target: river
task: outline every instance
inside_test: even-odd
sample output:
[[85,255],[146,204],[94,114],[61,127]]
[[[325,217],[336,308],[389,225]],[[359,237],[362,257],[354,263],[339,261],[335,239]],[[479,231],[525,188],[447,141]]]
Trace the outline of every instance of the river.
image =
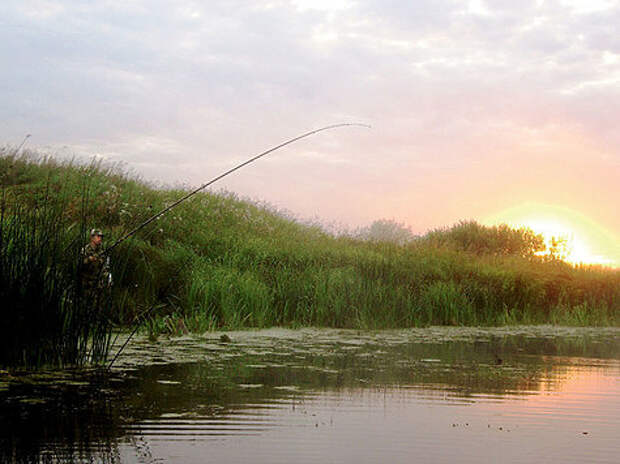
[[[138,337],[129,344],[110,372],[76,370],[30,373],[3,373],[0,377],[0,461],[4,463],[40,462],[45,463],[242,463],[445,463],[620,462],[620,328],[503,327],[499,328],[432,328],[373,332],[329,329],[280,329],[219,333],[154,341]],[[121,334],[115,345],[120,346],[126,336]]]

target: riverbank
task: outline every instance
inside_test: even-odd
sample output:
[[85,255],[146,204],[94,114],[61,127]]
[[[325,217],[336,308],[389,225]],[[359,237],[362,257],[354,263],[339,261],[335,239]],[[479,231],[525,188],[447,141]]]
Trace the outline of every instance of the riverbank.
[[[559,324],[585,326],[617,326],[620,321],[620,272],[595,266],[574,266],[561,261],[555,252],[544,254],[543,239],[526,230],[482,226],[474,222],[463,222],[401,243],[363,239],[352,233],[334,236],[317,225],[305,224],[267,205],[237,198],[234,194],[205,192],[195,196],[118,246],[112,254],[112,270],[115,281],[109,316],[115,324],[130,327],[143,310],[154,307],[144,325],[153,336],[164,333],[175,335],[219,329],[282,326],[290,327],[311,326],[370,329],[448,325]],[[86,242],[85,231],[93,225],[105,230],[107,245],[187,192],[181,189],[156,188],[117,168],[95,163],[87,166],[44,158],[33,152],[16,158],[6,148],[0,152],[0,183],[2,190],[4,232],[17,211],[37,211],[37,219],[49,204],[61,207],[61,213],[53,212],[53,230],[72,235],[63,241],[74,252]],[[10,237],[4,237],[3,261],[11,260]],[[12,311],[11,306],[3,305],[5,314]],[[27,319],[22,330],[29,330]]]

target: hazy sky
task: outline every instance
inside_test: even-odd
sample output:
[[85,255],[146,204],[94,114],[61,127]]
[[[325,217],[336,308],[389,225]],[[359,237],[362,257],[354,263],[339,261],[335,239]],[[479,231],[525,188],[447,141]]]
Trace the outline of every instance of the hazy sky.
[[55,152],[94,155],[124,163],[143,178],[160,182],[198,185],[251,156],[300,133],[337,122],[364,122],[374,128],[345,128],[319,134],[280,151],[215,185],[289,210],[301,216],[358,227],[383,217],[409,224],[416,233],[463,219],[486,220],[527,204],[565,208],[594,222],[616,241],[620,235],[620,32],[620,2],[603,0],[511,1],[366,0],[228,1],[136,1],[2,0],[0,23],[0,143],[17,145],[30,132],[29,146]]

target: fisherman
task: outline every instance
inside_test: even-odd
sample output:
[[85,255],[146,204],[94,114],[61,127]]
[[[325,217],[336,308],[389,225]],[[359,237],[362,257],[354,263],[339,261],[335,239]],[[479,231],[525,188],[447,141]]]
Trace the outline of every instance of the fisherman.
[[80,271],[83,294],[86,299],[92,300],[94,305],[98,307],[103,303],[104,293],[110,290],[112,283],[112,277],[109,266],[109,258],[103,254],[102,243],[104,235],[100,229],[92,229],[90,233],[90,240],[88,244],[83,247],[81,254],[81,267]]

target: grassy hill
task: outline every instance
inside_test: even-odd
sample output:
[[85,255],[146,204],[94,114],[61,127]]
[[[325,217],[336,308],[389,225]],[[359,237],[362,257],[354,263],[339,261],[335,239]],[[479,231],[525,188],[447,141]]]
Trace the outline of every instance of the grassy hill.
[[[432,324],[483,325],[526,323],[550,323],[584,325],[618,325],[620,304],[620,272],[597,267],[575,267],[549,256],[541,257],[536,254],[544,248],[542,238],[529,231],[464,222],[401,243],[331,235],[319,227],[302,224],[266,206],[238,199],[233,193],[204,193],[194,196],[115,248],[111,257],[115,281],[109,316],[115,323],[129,325],[136,315],[155,304],[147,322],[152,332],[178,333],[223,328],[308,325],[362,328],[423,326]],[[80,247],[87,242],[87,230],[95,226],[105,230],[107,245],[187,192],[179,190],[155,188],[115,168],[96,163],[85,165],[43,158],[32,152],[16,157],[6,148],[0,151],[0,177],[2,212],[0,235],[2,298],[19,298],[19,279],[6,271],[12,266],[18,270],[16,254],[42,254],[41,249],[51,249],[23,272],[49,273],[47,259],[58,263],[59,286],[71,286],[76,277],[72,272]],[[20,306],[24,312],[33,304],[32,295]],[[30,241],[30,248],[19,248],[17,244]],[[14,309],[3,304],[3,313]]]

